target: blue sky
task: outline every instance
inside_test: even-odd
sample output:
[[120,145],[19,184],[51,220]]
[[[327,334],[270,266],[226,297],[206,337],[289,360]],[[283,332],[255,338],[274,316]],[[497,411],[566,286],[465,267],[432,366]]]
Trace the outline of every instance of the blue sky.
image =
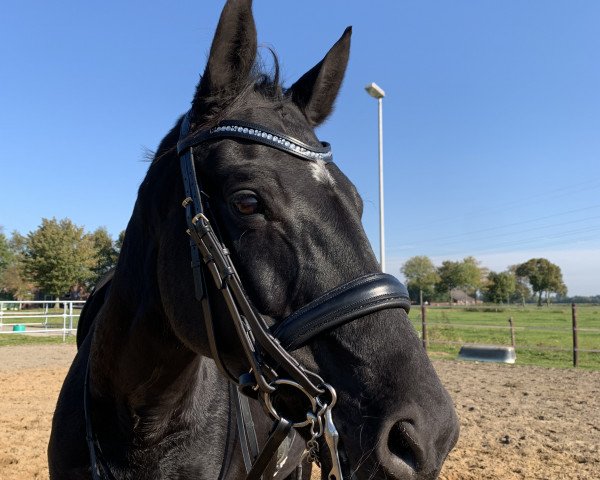
[[[288,86],[319,60],[348,25],[354,25],[351,62],[333,117],[319,130],[320,137],[332,143],[336,161],[354,182],[365,200],[364,227],[378,252],[377,103],[363,91],[372,80],[384,88],[384,140],[387,270],[398,275],[400,266],[410,255],[425,254],[437,261],[473,255],[495,271],[535,256],[545,256],[561,266],[570,294],[599,294],[600,288],[600,66],[599,3],[595,1],[376,1],[368,3],[344,1],[255,2],[254,9],[260,43],[277,50]],[[145,172],[144,151],[154,149],[180,113],[186,110],[203,67],[222,4],[217,1],[48,2],[24,0],[4,2],[0,25],[0,223],[6,232],[35,230],[43,217],[68,217],[90,230],[105,225],[114,236],[127,225],[139,184]]]

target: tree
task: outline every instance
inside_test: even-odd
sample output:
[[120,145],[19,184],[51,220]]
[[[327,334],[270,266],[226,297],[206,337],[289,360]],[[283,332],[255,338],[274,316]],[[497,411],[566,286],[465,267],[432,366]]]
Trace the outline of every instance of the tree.
[[125,237],[125,230],[123,230],[119,233],[118,237],[115,242],[115,248],[118,253],[121,251]]
[[426,256],[415,256],[408,259],[401,268],[401,271],[405,276],[407,283],[407,287],[411,288],[418,289],[419,293],[419,300],[421,306],[423,303],[423,292],[433,292],[435,285],[440,279],[435,267],[430,259]]
[[0,290],[1,290],[11,295],[14,300],[23,300],[31,296],[31,292],[33,289],[33,285],[24,278],[23,271],[23,267],[21,261],[12,261],[0,277]]
[[481,286],[483,282],[485,270],[480,266],[478,261],[472,256],[464,258],[462,262],[445,260],[438,269],[438,274],[440,278],[438,285],[438,289],[442,290],[447,292],[450,298],[450,304],[452,304],[452,297],[451,292],[453,289],[460,288],[472,293],[476,292]]
[[456,288],[461,284],[461,273],[460,262],[446,260],[442,262],[442,265],[438,268],[437,272],[440,279],[437,285],[438,290],[447,292],[449,297],[450,305],[452,305],[452,296],[451,291]]
[[83,283],[91,278],[92,274],[91,270],[95,263],[93,242],[90,236],[84,234],[84,229],[74,224],[68,218],[58,221],[54,218],[50,220],[44,218],[40,227],[35,231],[28,234],[23,261],[26,275],[44,292],[58,298],[72,287]]
[[[33,285],[25,279],[23,268],[23,256],[25,241],[25,237],[14,230],[10,240],[0,239],[0,243],[5,242],[8,252],[2,255],[6,262],[5,266],[0,272],[0,292],[8,294],[13,298],[17,300],[23,300],[29,295],[33,289]],[[4,250],[1,245],[0,249]]]
[[116,242],[113,242],[112,238],[105,227],[100,227],[93,232],[90,236],[94,246],[95,254],[95,266],[92,268],[93,276],[90,280],[92,284],[95,284],[103,275],[116,266],[119,252]]
[[4,233],[3,232],[2,227],[0,227],[0,276],[6,269],[11,261],[12,254],[10,248],[9,242]]
[[514,293],[516,286],[516,282],[515,275],[509,271],[497,273],[492,271],[487,276],[488,281],[485,290],[487,299],[495,303],[501,303],[505,301],[510,304],[510,296]]
[[16,230],[12,232],[11,237],[9,241],[9,246],[13,255],[16,256],[20,256],[24,255],[26,249],[27,243],[27,237],[23,236]]
[[2,299],[4,293],[9,293],[4,284],[5,273],[10,265],[12,256],[11,253],[8,240],[4,234],[2,227],[0,225],[0,299]]
[[462,279],[462,284],[458,286],[462,288],[468,292],[473,294],[476,298],[476,293],[482,286],[485,282],[488,273],[487,269],[480,266],[480,262],[470,255],[461,261]]
[[527,277],[522,276],[517,273],[518,265],[510,265],[507,270],[513,274],[515,278],[515,290],[513,294],[513,300],[521,302],[522,306],[525,307],[525,303],[531,296],[531,292],[528,285],[528,281]]
[[545,291],[547,305],[549,305],[549,293],[566,294],[567,290],[562,278],[562,273],[560,267],[552,263],[548,260],[544,258],[532,258],[526,262],[517,266],[516,275],[527,278],[534,293],[538,295],[538,306],[542,305],[542,295]]

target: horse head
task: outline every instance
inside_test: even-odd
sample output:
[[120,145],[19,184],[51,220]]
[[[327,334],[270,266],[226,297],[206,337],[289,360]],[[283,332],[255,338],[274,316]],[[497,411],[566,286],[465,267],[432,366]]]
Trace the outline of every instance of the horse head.
[[[294,326],[295,339],[284,343],[280,335],[308,304],[317,319],[321,300],[329,307],[353,289],[364,295],[363,282],[392,282],[383,276],[361,223],[362,201],[354,185],[330,159],[328,146],[318,140],[314,130],[329,117],[343,80],[349,56],[351,28],[347,28],[322,60],[288,88],[281,86],[276,61],[274,76],[262,74],[256,67],[257,46],[256,31],[249,0],[230,0],[224,7],[190,111],[163,140],[141,186],[133,216],[128,228],[113,287],[140,297],[136,309],[149,309],[166,322],[154,328],[170,338],[172,349],[213,358],[218,350],[219,360],[234,380],[250,369],[243,341],[231,318],[231,305],[219,294],[223,286],[212,281],[212,258],[208,252],[201,267],[204,280],[200,287],[190,267],[190,233],[199,250],[204,238],[187,219],[181,204],[189,208],[194,199],[206,208],[199,221],[206,232],[210,229],[226,247],[233,269],[227,275],[239,278],[248,304],[257,317],[290,353],[290,359],[331,386],[338,395],[332,416],[339,433],[339,454],[344,475],[359,478],[434,479],[458,437],[458,423],[450,397],[441,384],[407,316],[406,307],[367,309],[350,298],[342,306],[347,314],[358,311],[350,321],[322,325],[316,333],[302,336]],[[191,174],[199,184],[199,198],[193,199],[181,183],[180,155],[193,155]],[[277,408],[293,417],[298,402],[291,393],[282,391]],[[213,324],[206,324],[206,311],[200,308],[199,296],[210,300]],[[321,459],[325,473],[332,463],[324,454]],[[273,361],[269,373],[277,372],[282,362]]]

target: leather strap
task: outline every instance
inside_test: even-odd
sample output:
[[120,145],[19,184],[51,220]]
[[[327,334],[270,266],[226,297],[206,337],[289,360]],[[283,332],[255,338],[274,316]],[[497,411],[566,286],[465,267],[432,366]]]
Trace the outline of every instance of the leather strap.
[[273,458],[282,442],[285,440],[292,427],[292,423],[282,417],[275,425],[274,429],[271,434],[248,474],[245,480],[259,480]]
[[236,386],[230,382],[230,391],[235,401],[236,416],[238,432],[238,437],[240,441],[245,468],[247,473],[251,470],[252,464],[258,456],[259,448],[254,423],[251,412],[248,398],[244,395],[240,394]]
[[406,287],[391,275],[382,273],[375,273],[359,277],[328,292],[295,312],[276,325],[273,332],[286,350],[292,351],[304,345],[314,337],[326,331],[380,310],[391,308],[402,308],[408,313],[410,309],[410,300]]
[[227,432],[223,455],[223,460],[220,472],[217,480],[225,480],[228,475],[234,454],[236,444],[235,439],[237,431],[232,418],[233,409],[235,408],[232,404],[234,400],[231,389],[228,392],[228,413]]

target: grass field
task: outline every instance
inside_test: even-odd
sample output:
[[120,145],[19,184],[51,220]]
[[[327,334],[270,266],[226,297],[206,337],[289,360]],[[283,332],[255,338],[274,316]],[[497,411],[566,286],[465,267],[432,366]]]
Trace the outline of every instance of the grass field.
[[[499,345],[511,345],[511,340],[508,319],[512,317],[515,328],[517,363],[557,367],[571,367],[573,358],[572,349],[573,344],[571,310],[570,305],[552,305],[548,307],[529,306],[524,307],[498,307],[486,305],[475,307],[428,307],[427,312],[427,329],[429,344],[429,351],[432,357],[456,357],[461,345],[468,343]],[[577,305],[577,314],[579,345],[579,350],[600,350],[600,305]],[[600,369],[600,354],[579,351],[579,366],[583,368]],[[421,332],[421,311],[419,306],[413,306],[409,317],[418,332]]]
[[56,344],[56,345],[65,343],[72,344],[76,344],[76,336],[73,334],[66,336],[66,342],[63,342],[63,338],[62,335],[51,335],[53,336],[45,335],[44,336],[38,335],[16,334],[4,334],[0,336],[0,347],[22,345],[41,345]]

